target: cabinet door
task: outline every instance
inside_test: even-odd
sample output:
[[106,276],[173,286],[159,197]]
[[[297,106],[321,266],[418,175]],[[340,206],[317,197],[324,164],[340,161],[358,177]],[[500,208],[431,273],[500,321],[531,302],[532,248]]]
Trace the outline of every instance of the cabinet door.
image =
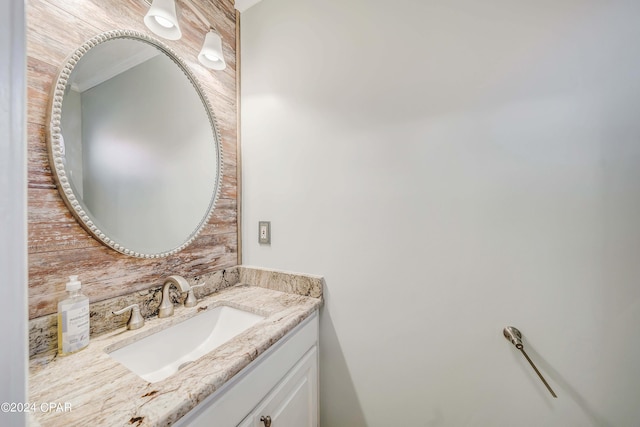
[[237,427],[252,427],[254,422],[253,417],[254,416],[250,415],[242,421]]
[[317,347],[313,346],[288,374],[283,380],[261,403],[251,415],[248,420],[244,421],[240,426],[255,427],[267,427],[270,421],[270,427],[317,427],[318,421],[318,408]]

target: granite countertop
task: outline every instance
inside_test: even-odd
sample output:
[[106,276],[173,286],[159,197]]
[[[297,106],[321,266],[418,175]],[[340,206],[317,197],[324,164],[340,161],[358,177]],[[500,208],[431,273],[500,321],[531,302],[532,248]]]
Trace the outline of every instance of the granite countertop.
[[[53,351],[33,357],[30,362],[29,399],[36,410],[30,414],[30,425],[53,426],[167,426],[179,419],[269,348],[273,344],[318,309],[323,300],[319,298],[243,284],[238,284],[201,299],[195,307],[176,307],[173,317],[147,319],[144,328],[132,331],[121,328],[92,339],[87,349],[65,357],[57,357]],[[162,329],[220,305],[226,305],[265,316],[263,320],[226,343],[167,378],[151,384],[130,371],[107,354],[106,350],[113,350]]]

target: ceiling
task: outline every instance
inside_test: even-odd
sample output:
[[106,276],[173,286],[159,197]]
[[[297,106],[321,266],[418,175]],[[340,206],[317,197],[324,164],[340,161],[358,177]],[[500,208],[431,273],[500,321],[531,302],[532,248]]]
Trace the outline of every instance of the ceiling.
[[243,12],[245,11],[252,6],[260,2],[262,0],[235,0],[234,6],[238,11]]

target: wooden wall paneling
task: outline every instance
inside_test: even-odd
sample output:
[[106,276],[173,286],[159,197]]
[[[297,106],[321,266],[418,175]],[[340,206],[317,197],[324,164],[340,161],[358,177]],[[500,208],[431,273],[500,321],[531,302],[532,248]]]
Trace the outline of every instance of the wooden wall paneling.
[[241,145],[241,117],[240,113],[241,109],[241,54],[240,35],[241,25],[240,16],[240,11],[234,10],[236,22],[235,31],[236,49],[235,53],[236,65],[236,129],[236,177],[237,183],[236,187],[237,191],[237,216],[238,220],[237,225],[238,244],[237,248],[238,254],[237,261],[238,265],[242,265],[242,224],[240,220],[242,217],[242,168]]
[[68,210],[56,189],[28,188],[28,211],[29,255],[44,252],[54,252],[84,248],[97,247],[101,245],[98,241],[92,238],[78,223]]
[[30,304],[30,318],[38,317],[55,312],[58,299],[65,295],[65,285],[69,275],[76,274],[81,277],[83,284],[83,292],[94,302],[161,285],[164,278],[171,274],[178,274],[189,278],[224,269],[236,265],[237,236],[235,232],[230,233],[202,236],[192,245],[176,256],[158,259],[138,259],[122,255],[102,245],[94,247],[42,253],[30,264],[33,269],[41,273],[30,277],[29,296]]
[[47,149],[44,143],[46,136],[45,126],[39,124],[27,123],[27,145],[28,154],[27,158],[28,168],[28,186],[31,188],[41,188],[56,189],[52,176],[52,172],[49,165]]
[[65,59],[86,40],[102,32],[114,29],[131,29],[150,34],[142,22],[148,6],[140,0],[30,0],[27,5],[28,164],[29,184],[28,218],[29,232],[29,317],[34,318],[55,312],[58,299],[63,295],[68,274],[80,274],[84,291],[94,302],[160,285],[163,278],[170,274],[180,274],[189,278],[228,268],[237,264],[238,232],[237,189],[237,107],[235,50],[236,46],[235,13],[232,0],[197,0],[193,1],[222,37],[227,69],[221,72],[207,69],[197,62],[197,56],[207,30],[185,6],[180,21],[184,37],[178,41],[160,40],[176,52],[191,69],[209,98],[218,123],[224,157],[222,187],[217,207],[208,224],[192,245],[174,256],[158,259],[142,259],[126,256],[106,247],[94,239],[77,223],[64,204],[55,185],[47,157],[46,124],[52,86]]

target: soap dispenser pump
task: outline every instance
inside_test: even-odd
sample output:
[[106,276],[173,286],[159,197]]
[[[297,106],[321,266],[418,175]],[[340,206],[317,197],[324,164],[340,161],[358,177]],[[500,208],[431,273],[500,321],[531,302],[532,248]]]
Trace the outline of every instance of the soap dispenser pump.
[[69,281],[66,285],[67,297],[58,303],[58,355],[63,356],[74,353],[87,347],[89,343],[90,324],[89,315],[89,298],[81,293],[81,283],[78,279],[77,275],[69,276]]

